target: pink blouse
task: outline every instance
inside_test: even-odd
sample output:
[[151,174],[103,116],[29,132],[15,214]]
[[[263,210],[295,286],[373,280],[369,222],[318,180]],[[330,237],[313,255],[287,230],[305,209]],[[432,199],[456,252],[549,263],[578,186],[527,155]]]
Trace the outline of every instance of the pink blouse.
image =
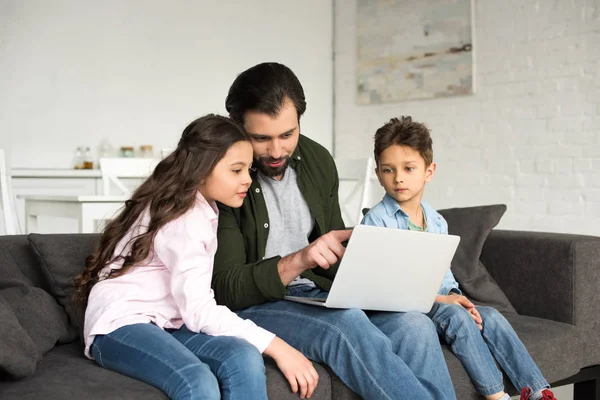
[[[218,210],[214,202],[209,204],[198,191],[194,205],[187,213],[163,226],[156,234],[153,247],[148,257],[142,264],[131,267],[126,274],[116,278],[106,279],[111,270],[122,268],[122,260],[106,266],[99,273],[100,280],[91,290],[85,315],[84,333],[86,357],[91,358],[89,350],[95,336],[109,333],[127,325],[152,322],[161,328],[180,328],[184,323],[189,330],[215,336],[233,336],[244,339],[263,352],[276,335],[238,316],[226,307],[217,305],[211,285],[214,257],[217,247]],[[130,249],[130,239],[146,231],[149,221],[149,211],[145,210],[136,224],[120,242],[115,250],[115,255],[128,253]]]

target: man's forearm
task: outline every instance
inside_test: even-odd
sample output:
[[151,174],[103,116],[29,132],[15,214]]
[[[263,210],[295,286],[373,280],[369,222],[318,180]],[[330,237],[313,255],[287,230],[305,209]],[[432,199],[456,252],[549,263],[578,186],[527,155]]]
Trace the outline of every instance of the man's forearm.
[[290,283],[297,277],[305,271],[310,268],[303,263],[301,256],[302,250],[282,258],[278,263],[278,272],[283,285],[287,286]]

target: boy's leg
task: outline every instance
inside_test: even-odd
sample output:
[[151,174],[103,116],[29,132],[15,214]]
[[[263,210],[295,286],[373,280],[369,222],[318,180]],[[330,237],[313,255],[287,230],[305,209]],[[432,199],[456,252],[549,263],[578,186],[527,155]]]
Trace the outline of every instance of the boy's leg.
[[408,313],[374,312],[368,314],[370,320],[376,326],[390,339],[393,351],[409,366],[416,376],[432,383],[445,393],[446,399],[455,397],[452,381],[442,352],[439,338],[435,326],[429,317],[421,313],[412,312]]
[[476,324],[470,315],[462,306],[454,304],[436,303],[428,315],[434,323],[440,336],[450,347],[452,351],[461,362],[472,381],[477,391],[484,396],[498,393],[504,390],[502,374],[498,368],[493,357]]
[[229,336],[211,336],[201,333],[195,333],[183,326],[178,330],[170,332],[174,338],[180,342],[203,362],[207,364],[216,376],[221,386],[221,395],[224,400],[232,399],[241,400],[267,400],[266,376],[262,354],[255,347],[245,340]]
[[216,378],[207,365],[203,363],[184,346],[167,332],[150,323],[128,325],[106,335],[98,335],[91,346],[90,351],[96,362],[101,366],[147,383],[163,391],[172,399],[180,400],[203,399],[213,399],[217,400],[221,398],[218,383]]
[[526,388],[531,388],[534,395],[544,389],[551,387],[545,378],[510,324],[497,310],[491,307],[485,307],[481,306],[476,308],[478,309],[483,321],[483,328],[482,335],[491,352],[514,386],[520,391]]
[[326,364],[331,367],[344,383],[364,398],[371,399],[443,399],[448,398],[441,389],[421,378],[417,378],[404,361],[393,352],[390,340],[376,327],[370,322],[365,313],[358,309],[339,310],[296,303],[282,300],[270,302],[236,312],[243,318],[249,319],[275,334],[303,353],[309,359]]

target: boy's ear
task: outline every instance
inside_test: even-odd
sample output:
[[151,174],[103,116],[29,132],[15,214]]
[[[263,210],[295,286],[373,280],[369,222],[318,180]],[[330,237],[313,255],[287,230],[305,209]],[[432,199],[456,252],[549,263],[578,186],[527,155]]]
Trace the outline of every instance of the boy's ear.
[[432,180],[436,170],[436,165],[433,161],[426,169],[425,180],[426,182],[430,182]]

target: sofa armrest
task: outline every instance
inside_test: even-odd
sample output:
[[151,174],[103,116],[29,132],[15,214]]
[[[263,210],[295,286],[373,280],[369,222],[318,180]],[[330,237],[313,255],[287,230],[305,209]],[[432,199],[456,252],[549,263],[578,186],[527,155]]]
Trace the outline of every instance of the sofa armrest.
[[552,233],[494,230],[489,236],[482,251],[481,260],[507,296],[517,311],[521,314],[572,324],[585,329],[600,329],[600,237]]

